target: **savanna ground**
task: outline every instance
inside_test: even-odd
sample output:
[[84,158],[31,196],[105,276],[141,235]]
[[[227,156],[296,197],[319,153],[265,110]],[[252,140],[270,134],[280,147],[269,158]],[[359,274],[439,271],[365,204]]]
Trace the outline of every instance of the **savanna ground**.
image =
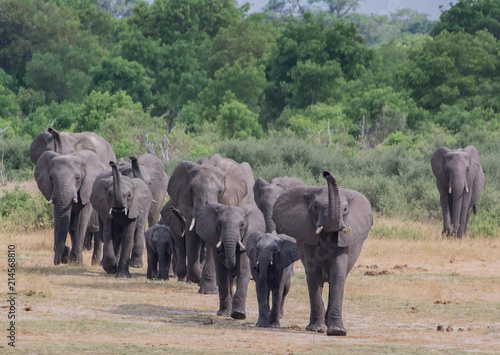
[[[375,223],[361,255],[347,282],[344,303],[344,322],[348,332],[347,337],[333,337],[305,331],[309,316],[309,303],[304,271],[300,262],[296,263],[292,287],[285,306],[285,315],[279,329],[255,328],[258,314],[254,282],[250,283],[247,304],[247,320],[241,321],[216,316],[218,295],[199,295],[197,285],[175,281],[150,281],[146,279],[146,267],[132,270],[132,279],[118,279],[106,274],[100,266],[90,266],[90,252],[85,253],[84,266],[65,265],[52,266],[52,230],[34,233],[0,233],[1,269],[0,296],[7,300],[7,245],[16,246],[16,349],[7,346],[9,303],[2,301],[0,353],[47,354],[72,353],[157,353],[242,354],[255,353],[278,354],[343,353],[451,353],[464,352],[487,353],[500,352],[500,239],[480,238],[460,240],[441,240],[439,223],[418,223],[375,216]],[[439,324],[445,329],[451,326],[453,331],[437,331]]]

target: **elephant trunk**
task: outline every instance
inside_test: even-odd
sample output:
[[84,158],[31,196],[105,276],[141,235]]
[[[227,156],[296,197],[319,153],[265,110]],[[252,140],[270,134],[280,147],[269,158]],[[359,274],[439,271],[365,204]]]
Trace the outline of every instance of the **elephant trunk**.
[[272,206],[265,206],[264,209],[264,216],[266,227],[266,233],[271,233],[274,231],[276,231],[276,226],[272,218],[273,211]]
[[138,178],[144,181],[144,179],[141,173],[137,159],[133,154],[132,156],[130,156],[132,167],[132,171],[134,178]]
[[267,278],[267,274],[268,266],[273,263],[272,262],[272,252],[266,249],[262,251],[259,257],[258,262],[259,279],[264,280]]
[[51,133],[54,139],[54,151],[62,155],[63,154],[62,149],[62,145],[60,136],[59,132],[51,127],[49,129],[48,127],[48,132]]
[[451,220],[454,235],[460,237],[462,236],[460,232],[463,229],[465,221],[462,221],[462,208],[464,196],[467,190],[467,186],[465,177],[452,175],[450,178],[450,182],[449,184],[451,192],[452,200],[450,207]]
[[112,168],[113,180],[113,188],[112,207],[113,209],[122,210],[125,208],[122,195],[121,188],[120,174],[116,165],[115,162],[111,161],[110,160],[109,164]]
[[335,178],[329,171],[325,170],[322,175],[327,179],[328,193],[328,204],[327,221],[325,226],[326,231],[336,231],[343,230],[341,208],[339,189],[337,182]]
[[56,205],[54,212],[54,253],[54,265],[59,265],[62,261],[64,263],[63,256],[65,249],[65,245],[70,225],[71,209],[71,205],[67,206]]
[[226,236],[222,235],[221,240],[224,240],[223,247],[223,251],[218,250],[217,253],[223,264],[228,270],[232,270],[236,267],[237,244],[237,240],[239,240],[239,235],[230,236],[226,235]]

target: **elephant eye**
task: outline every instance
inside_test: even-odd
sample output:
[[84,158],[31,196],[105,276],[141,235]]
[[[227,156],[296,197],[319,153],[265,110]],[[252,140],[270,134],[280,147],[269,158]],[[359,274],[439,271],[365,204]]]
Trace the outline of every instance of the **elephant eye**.
[[78,173],[76,176],[76,180],[79,181],[81,177]]
[[241,222],[240,224],[240,228],[244,228],[245,225],[244,222]]

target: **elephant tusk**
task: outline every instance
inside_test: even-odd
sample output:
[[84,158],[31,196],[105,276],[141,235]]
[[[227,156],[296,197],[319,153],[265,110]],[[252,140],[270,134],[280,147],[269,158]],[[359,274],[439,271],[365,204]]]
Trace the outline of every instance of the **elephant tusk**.
[[51,198],[47,203],[47,205],[51,205],[55,203],[54,202]]
[[316,234],[320,234],[322,231],[324,227],[322,226],[321,226],[316,229]]
[[345,226],[342,230],[343,233],[347,235],[348,235],[350,234],[352,230],[351,227],[348,227],[346,230]]
[[242,242],[240,241],[238,241],[238,244],[240,248],[240,251],[245,251],[246,249]]
[[273,264],[273,261],[270,261],[270,266],[274,265]]
[[78,203],[78,198],[74,198],[73,201],[75,204]]
[[469,190],[468,186],[465,187],[465,188],[465,189],[468,194]]
[[219,241],[216,246],[217,250],[218,249],[221,247],[222,243],[222,241]]
[[113,214],[112,213],[113,208],[111,207],[109,211],[109,214]]
[[193,218],[190,225],[189,230],[190,231],[192,231],[195,224],[195,219],[193,216]]
[[452,192],[452,188],[450,185],[449,190],[449,194],[453,193]]
[[182,233],[181,237],[184,237],[185,235],[185,230],[183,230]]
[[124,210],[126,216],[127,214],[128,216],[128,211],[126,207]]
[[157,203],[157,201],[153,199],[152,198],[152,203]]

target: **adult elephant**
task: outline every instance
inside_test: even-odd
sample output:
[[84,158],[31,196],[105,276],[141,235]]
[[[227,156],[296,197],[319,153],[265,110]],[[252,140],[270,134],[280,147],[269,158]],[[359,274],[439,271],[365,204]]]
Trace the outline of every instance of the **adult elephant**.
[[[346,277],[354,265],[362,249],[363,243],[367,237],[373,223],[372,212],[370,202],[359,192],[352,190],[339,188],[335,178],[330,172],[325,170],[323,174],[327,181],[327,185],[319,187],[298,187],[287,191],[278,198],[274,206],[273,217],[277,227],[277,232],[286,234],[296,239],[300,257],[305,269],[310,301],[310,323],[305,329],[309,331],[324,332],[326,324],[327,335],[347,335],[346,330],[343,325],[342,314],[342,306]],[[325,312],[322,296],[323,284],[329,282],[329,291],[328,306]]]
[[481,166],[477,149],[473,146],[467,146],[466,148],[451,150],[445,147],[438,148],[434,153],[431,159],[432,170],[436,178],[436,184],[439,192],[443,218],[443,235],[461,238],[466,235],[468,221],[472,212],[477,213],[476,204],[484,187],[485,181],[485,177]]
[[210,203],[219,203],[230,206],[238,206],[253,202],[254,198],[253,192],[254,180],[250,165],[246,162],[239,164],[232,159],[224,158],[218,154],[209,157],[200,159],[197,163],[186,161],[181,162],[175,169],[170,178],[168,189],[173,205],[179,210],[189,223],[186,233],[187,275],[191,282],[200,283],[200,293],[217,293],[215,281],[214,257],[211,253],[211,248],[207,250],[206,261],[201,265],[202,240],[196,233],[195,225],[199,214],[203,207]]
[[99,213],[99,224],[103,239],[103,253],[102,266],[107,273],[114,274],[118,277],[130,277],[129,266],[141,268],[143,264],[142,257],[145,241],[144,235],[146,217],[151,204],[152,195],[146,183],[141,179],[122,176],[114,162],[110,162],[111,169],[99,175],[94,183],[90,199],[93,207]]
[[279,177],[273,178],[268,182],[262,178],[255,179],[254,194],[255,201],[260,210],[263,212],[266,224],[266,232],[271,233],[277,229],[272,218],[274,203],[281,194],[292,188],[302,186],[307,186],[299,178],[285,176],[283,177]]
[[[217,281],[219,296],[219,309],[216,315],[223,316],[230,316],[235,319],[246,319],[246,301],[248,285],[251,276],[249,259],[245,252],[245,245],[250,235],[255,232],[263,233],[265,229],[265,223],[262,213],[254,203],[241,206],[228,206],[217,203],[209,203],[200,211],[196,225],[196,231],[205,242],[208,248],[212,250],[217,256],[215,261]],[[233,296],[233,287],[234,279],[236,279],[236,290]]]
[[82,253],[85,236],[93,210],[90,201],[93,183],[98,175],[107,168],[94,152],[86,150],[66,155],[62,155],[53,151],[47,151],[42,154],[37,161],[34,174],[39,189],[50,204],[54,204],[54,264],[57,265],[65,261],[68,250],[65,244],[68,233],[70,234],[72,248],[69,254],[69,261],[82,264],[84,259]]
[[148,186],[152,194],[153,198],[148,214],[148,227],[155,226],[158,222],[164,199],[167,193],[168,181],[168,177],[164,169],[163,163],[154,155],[148,153],[138,157],[130,156],[130,162],[120,161],[118,165],[121,174],[124,175],[135,178],[141,178]]
[[174,239],[174,257],[173,259],[174,271],[178,278],[178,280],[184,280],[187,274],[186,259],[186,240],[185,236],[186,230],[185,226],[186,222],[185,218],[181,215],[179,210],[174,207],[172,200],[169,200],[161,210],[161,218],[159,223],[168,226],[170,230],[172,238]]
[[67,132],[60,132],[50,127],[47,132],[43,132],[37,135],[31,144],[30,149],[30,156],[31,160],[35,165],[41,155],[46,151],[56,151],[62,154],[70,154],[78,151],[87,150],[93,151],[106,166],[109,161],[115,161],[115,156],[111,147],[105,139],[98,135],[92,132],[71,133]]

